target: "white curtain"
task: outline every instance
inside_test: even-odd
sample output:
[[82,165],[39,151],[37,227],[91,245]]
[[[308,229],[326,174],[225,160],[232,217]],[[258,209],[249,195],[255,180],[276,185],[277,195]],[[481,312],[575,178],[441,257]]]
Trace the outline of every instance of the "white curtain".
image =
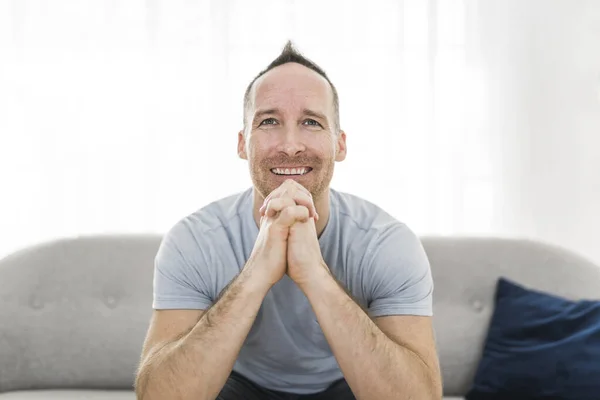
[[518,140],[505,145],[500,131],[493,129],[498,117],[489,51],[482,39],[493,37],[483,17],[495,11],[474,0],[377,0],[346,2],[331,0],[119,0],[87,1],[0,0],[0,257],[22,247],[48,239],[94,233],[133,232],[164,232],[182,217],[219,198],[244,189],[251,185],[246,164],[236,156],[237,133],[241,127],[243,91],[251,79],[277,55],[287,39],[326,70],[340,93],[342,127],[348,134],[348,159],[337,165],[332,187],[362,196],[376,203],[421,234],[495,234],[532,235],[538,233],[512,215],[518,211],[526,214],[532,211],[519,209],[507,189],[514,187],[507,161],[519,147]]

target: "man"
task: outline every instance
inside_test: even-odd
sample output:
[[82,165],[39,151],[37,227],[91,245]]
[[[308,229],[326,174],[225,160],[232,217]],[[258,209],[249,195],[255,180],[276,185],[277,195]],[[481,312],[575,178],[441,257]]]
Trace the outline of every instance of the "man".
[[404,225],[368,201],[329,188],[335,162],[345,160],[347,135],[340,129],[337,91],[323,71],[295,50],[289,41],[280,56],[249,85],[244,102],[244,129],[239,133],[238,154],[248,162],[254,188],[215,202],[180,220],[164,237],[155,261],[153,314],[136,379],[137,399],[216,399],[416,399],[441,399],[441,380],[431,324],[433,286],[428,260],[418,238]]

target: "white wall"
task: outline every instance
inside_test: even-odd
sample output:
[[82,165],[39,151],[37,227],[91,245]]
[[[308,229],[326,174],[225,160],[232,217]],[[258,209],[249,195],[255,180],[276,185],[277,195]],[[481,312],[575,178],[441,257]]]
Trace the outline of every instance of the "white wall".
[[504,184],[500,198],[504,198],[506,212],[500,213],[506,233],[538,238],[570,248],[600,263],[600,2],[595,0],[570,1],[566,0],[504,0],[500,2],[480,2],[481,21],[490,81],[490,97],[494,103],[490,125],[496,145],[502,148],[500,168]]
[[[292,36],[306,53],[325,67],[341,92],[343,128],[348,131],[349,158],[336,169],[335,187],[373,200],[420,233],[505,235],[533,237],[568,247],[600,263],[600,29],[600,0],[422,0],[351,2],[341,10],[337,1],[297,2],[263,2],[272,9],[274,23],[251,29],[262,8],[243,1],[215,2],[103,2],[85,1],[42,9],[35,0],[0,1],[0,192],[0,257],[17,248],[50,238],[98,232],[164,232],[179,218],[205,204],[249,185],[247,166],[235,155],[235,140],[241,117],[240,96],[252,75],[277,54],[284,40]],[[318,3],[326,24],[313,24],[314,5]]]

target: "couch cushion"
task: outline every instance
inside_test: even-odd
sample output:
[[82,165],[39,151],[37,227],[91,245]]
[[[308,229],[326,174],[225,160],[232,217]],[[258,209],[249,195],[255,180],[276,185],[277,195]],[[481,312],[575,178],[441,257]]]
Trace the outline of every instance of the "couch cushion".
[[469,400],[495,400],[499,399],[524,400],[548,399],[575,400],[598,400],[600,391],[600,301],[585,300],[571,301],[549,294],[531,290],[505,279],[500,279],[497,286],[496,304],[485,346],[483,356],[476,375],[473,389],[465,396]]
[[[2,394],[0,392],[0,400],[72,400],[135,400],[135,396],[134,392],[122,391],[21,391]],[[464,400],[464,397],[444,397],[443,400]]]
[[36,390],[34,391],[21,391],[6,393],[0,393],[0,400],[135,400],[136,398],[134,391],[118,391],[96,390]]
[[[58,388],[90,388],[131,389],[151,313],[153,261],[162,237],[158,235],[109,235],[62,239],[27,248],[0,260],[0,321],[11,321],[0,326],[0,391]],[[600,268],[569,251],[556,247],[525,240],[485,238],[424,237],[423,243],[431,263],[435,287],[434,298],[434,322],[446,395],[463,396],[472,384],[492,310],[494,285],[500,275],[571,298],[591,296],[600,292]]]
[[471,387],[480,358],[493,309],[495,288],[498,278],[503,276],[526,285],[571,299],[592,298],[600,293],[600,268],[593,263],[561,247],[528,240],[500,238],[423,237],[423,243],[431,264],[435,287],[433,296],[434,312],[433,320],[444,381],[444,394],[448,396],[464,396]]
[[77,388],[90,389],[131,390],[144,339],[151,317],[153,262],[160,240],[158,235],[107,235],[58,240],[29,247],[0,260],[0,379],[0,392],[24,390]]

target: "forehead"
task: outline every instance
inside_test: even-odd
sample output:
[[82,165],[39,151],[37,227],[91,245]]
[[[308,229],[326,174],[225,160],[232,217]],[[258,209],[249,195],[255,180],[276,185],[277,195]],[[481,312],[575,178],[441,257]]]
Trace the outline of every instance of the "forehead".
[[254,111],[260,108],[280,108],[286,110],[306,108],[306,107],[317,108],[322,111],[328,111],[332,103],[332,92],[327,80],[316,72],[308,68],[296,63],[287,63],[273,69],[266,73],[257,80],[254,85]]

